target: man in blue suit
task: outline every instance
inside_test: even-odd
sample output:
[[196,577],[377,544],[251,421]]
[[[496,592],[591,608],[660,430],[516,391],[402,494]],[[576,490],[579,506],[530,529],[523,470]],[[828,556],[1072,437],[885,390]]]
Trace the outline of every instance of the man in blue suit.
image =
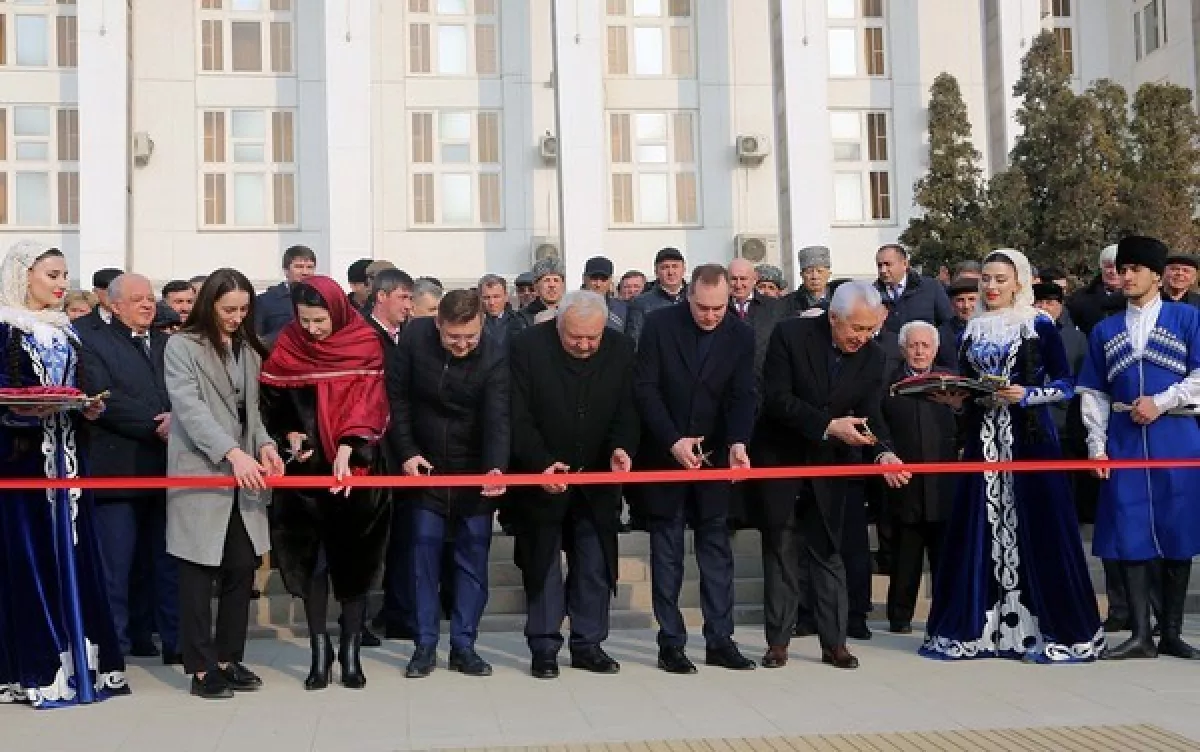
[[[747,468],[751,465],[745,449],[753,430],[756,407],[754,383],[754,333],[744,322],[728,314],[730,283],[726,268],[710,264],[695,268],[685,305],[668,306],[646,316],[634,379],[635,398],[646,428],[637,463],[644,469],[696,470],[705,466]],[[684,520],[690,517],[700,575],[707,664],[733,669],[752,669],[756,665],[741,654],[733,640],[733,564],[727,520],[730,495],[728,482],[664,484],[636,496],[637,511],[647,520],[651,541],[653,611],[660,626],[658,667],[670,673],[689,674],[697,671],[685,652],[687,633],[678,603],[684,572]]]
[[[147,278],[134,274],[122,274],[107,285],[113,316],[111,324],[95,329],[80,329],[83,384],[89,393],[109,392],[103,416],[86,424],[90,473],[95,476],[163,476],[165,472],[171,406],[164,382],[163,355],[168,336],[151,328],[156,312],[154,292]],[[138,656],[158,655],[150,634],[155,624],[163,642],[162,656],[166,665],[181,663],[177,645],[178,621],[178,587],[175,560],[166,553],[165,495],[162,491],[124,490],[96,491],[95,518],[111,610],[123,652]]]
[[285,278],[283,282],[273,286],[258,295],[255,303],[254,324],[257,334],[268,346],[272,345],[276,336],[294,318],[294,308],[291,298],[291,288],[316,273],[317,258],[314,252],[306,246],[296,245],[285,250],[282,261]]

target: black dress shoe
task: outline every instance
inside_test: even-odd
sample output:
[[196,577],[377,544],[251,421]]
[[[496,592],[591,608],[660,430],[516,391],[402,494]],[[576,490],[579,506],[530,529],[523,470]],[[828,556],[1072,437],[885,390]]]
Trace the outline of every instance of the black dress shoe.
[[133,643],[128,655],[132,657],[150,657],[148,658],[158,657],[160,654],[159,648],[155,645],[153,641],[138,641]]
[[687,656],[683,647],[668,647],[659,649],[658,668],[672,674],[684,675],[697,673],[697,669]]
[[785,646],[773,646],[769,647],[762,660],[762,666],[767,669],[780,668],[786,665],[788,661],[788,648]]
[[620,672],[620,664],[609,656],[601,647],[596,646],[572,653],[571,666],[573,668],[599,674],[615,674]]
[[328,634],[310,635],[310,646],[311,656],[310,671],[304,682],[304,688],[309,691],[321,690],[327,688],[330,682],[334,657],[332,642]]
[[889,629],[890,633],[907,635],[912,633],[912,627],[910,623],[904,622],[890,622]]
[[706,648],[706,656],[705,661],[706,665],[726,668],[732,670],[752,670],[756,668],[756,663],[752,660],[745,657],[733,642],[714,648]]
[[338,659],[341,666],[341,684],[350,689],[363,689],[366,685],[367,681],[362,668],[360,655],[361,641],[361,632],[353,635],[342,634],[340,641]]
[[164,650],[162,654],[162,662],[164,666],[168,666],[183,665],[183,657],[181,652]]
[[533,656],[531,664],[531,674],[534,678],[541,679],[555,679],[559,677],[560,673],[558,662],[555,656],[550,655],[548,656]]
[[406,678],[424,678],[429,676],[437,666],[436,646],[417,646],[407,666],[405,673]]
[[853,639],[860,640],[869,640],[873,638],[873,633],[867,625],[865,619],[852,619],[848,621],[847,636]]
[[832,650],[822,650],[822,662],[840,669],[854,670],[859,667],[859,660],[849,652],[845,646],[841,646]]
[[219,670],[231,689],[235,691],[255,691],[262,687],[263,683],[260,677],[238,662],[234,662]]
[[373,648],[382,647],[382,642],[379,637],[372,632],[368,626],[364,625],[360,634],[362,647]]
[[233,697],[234,693],[221,671],[208,671],[203,679],[195,675],[191,679],[190,694],[204,699],[228,699]]
[[461,650],[452,648],[449,655],[448,668],[468,676],[484,677],[491,676],[493,672],[492,666],[478,655],[474,649]]
[[1111,633],[1129,631],[1131,627],[1130,620],[1127,618],[1110,617],[1104,621],[1103,626],[1106,633]]
[[816,635],[817,632],[815,624],[806,622],[798,622],[794,627],[792,633],[793,637],[806,637]]

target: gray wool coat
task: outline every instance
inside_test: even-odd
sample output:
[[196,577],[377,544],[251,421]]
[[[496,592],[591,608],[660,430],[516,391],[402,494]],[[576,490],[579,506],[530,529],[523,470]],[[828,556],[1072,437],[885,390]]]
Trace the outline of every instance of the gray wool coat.
[[[165,349],[165,379],[172,407],[167,462],[169,476],[232,476],[232,468],[224,455],[237,446],[257,459],[262,446],[274,443],[263,426],[259,410],[259,377],[262,359],[249,348],[242,348],[238,364],[241,368],[247,424],[240,432],[234,381],[222,357],[204,338],[182,333],[170,337]],[[227,526],[236,497],[245,526],[258,556],[270,550],[267,510],[270,492],[247,493],[226,489],[169,489],[167,496],[167,550],[172,555],[197,564],[216,567],[221,563]]]

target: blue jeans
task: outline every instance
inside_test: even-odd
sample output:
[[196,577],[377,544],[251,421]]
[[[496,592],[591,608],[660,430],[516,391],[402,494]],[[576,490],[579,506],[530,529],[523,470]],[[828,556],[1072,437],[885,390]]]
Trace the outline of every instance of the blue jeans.
[[[492,529],[492,514],[456,519],[457,527],[454,538],[454,570],[453,603],[451,614],[451,648],[458,650],[472,650],[478,634],[478,628],[488,597],[488,560]],[[442,550],[446,532],[447,517],[430,510],[415,507],[412,512],[413,554],[413,575],[415,584],[416,642],[417,646],[436,646],[439,640],[440,617],[439,583],[441,575]]]
[[[130,652],[133,637],[148,638],[148,625],[143,625],[147,634],[131,635],[131,614],[151,613],[165,652],[175,652],[178,648],[178,572],[176,560],[166,553],[166,518],[164,497],[158,496],[121,500],[96,500],[93,516],[104,570],[107,594],[121,649],[125,653]],[[150,587],[137,588],[131,596],[131,581],[140,579]],[[138,598],[146,598],[146,605],[131,601]]]

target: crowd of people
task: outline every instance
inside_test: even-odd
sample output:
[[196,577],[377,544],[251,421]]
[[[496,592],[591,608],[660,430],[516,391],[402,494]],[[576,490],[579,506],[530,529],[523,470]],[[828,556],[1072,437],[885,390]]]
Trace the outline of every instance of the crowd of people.
[[[96,273],[91,294],[73,292],[63,252],[28,241],[13,246],[0,266],[0,478],[233,477],[237,484],[130,490],[118,480],[95,493],[49,487],[0,493],[0,700],[57,708],[130,692],[124,658],[160,656],[191,676],[191,694],[215,700],[263,686],[243,660],[256,570],[269,551],[288,592],[304,603],[312,657],[304,688],[349,687],[366,687],[360,651],[385,639],[413,641],[406,677],[424,678],[437,668],[442,616],[449,618],[448,669],[475,677],[493,673],[474,647],[488,596],[488,558],[496,524],[512,536],[525,592],[531,675],[555,679],[565,643],[573,669],[614,675],[621,667],[604,649],[618,576],[618,538],[630,528],[648,531],[660,670],[696,674],[680,604],[689,529],[699,574],[705,665],[737,670],[786,666],[792,638],[816,635],[822,662],[846,670],[860,665],[848,641],[870,639],[871,571],[891,575],[885,616],[890,632],[910,634],[926,559],[934,593],[920,653],[942,660],[1000,657],[1042,663],[1200,655],[1181,636],[1191,559],[1200,548],[1197,472],[1188,468],[914,474],[905,466],[921,462],[1200,457],[1200,297],[1195,292],[1197,261],[1147,237],[1129,237],[1103,251],[1096,280],[1073,293],[1062,271],[1034,268],[1019,250],[1000,249],[939,279],[922,275],[900,245],[879,248],[876,280],[833,279],[832,253],[822,246],[798,250],[799,287],[790,292],[780,269],[740,259],[688,269],[681,250],[660,249],[650,276],[633,270],[617,278],[609,258],[588,259],[579,288],[571,290],[558,259],[542,259],[514,281],[486,274],[474,288],[445,290],[435,277],[414,278],[388,261],[361,260],[348,269],[350,292],[317,271],[316,253],[299,245],[284,252],[284,281],[259,293],[233,268],[154,289],[145,276],[113,268]],[[862,479],[825,476],[759,481],[579,485],[569,481],[576,472],[847,465],[885,465]],[[766,652],[756,663],[734,641],[734,571],[731,538],[740,527],[762,530]],[[1080,518],[1095,522],[1093,551],[1105,560],[1110,614],[1101,622],[1080,535]],[[479,484],[370,489],[353,478],[386,475],[479,477]],[[922,391],[895,390],[898,383],[941,372],[967,378]],[[271,488],[273,477],[332,478],[332,488]],[[509,473],[543,474],[541,486],[506,487]],[[384,606],[368,615],[368,592],[383,574]],[[71,387],[91,399],[38,403]],[[335,646],[328,612],[330,596],[339,604]],[[1106,635],[1127,630],[1131,637],[1112,647]],[[872,519],[879,535],[877,553],[867,543]]]

